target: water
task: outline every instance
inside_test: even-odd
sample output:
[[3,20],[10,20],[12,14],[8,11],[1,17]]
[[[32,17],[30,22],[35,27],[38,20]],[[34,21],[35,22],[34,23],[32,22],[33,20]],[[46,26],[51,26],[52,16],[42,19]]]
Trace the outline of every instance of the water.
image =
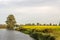
[[30,36],[20,32],[16,31],[8,30],[4,29],[0,29],[0,40],[34,40],[34,39],[30,37]]

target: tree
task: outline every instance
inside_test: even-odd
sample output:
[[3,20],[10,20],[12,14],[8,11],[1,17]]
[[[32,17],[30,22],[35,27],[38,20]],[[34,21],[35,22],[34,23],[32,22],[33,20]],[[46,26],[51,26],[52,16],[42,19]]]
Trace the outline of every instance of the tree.
[[59,25],[60,27],[60,23],[59,21]]
[[52,26],[52,23],[50,23],[49,26]]
[[16,23],[14,16],[15,15],[9,15],[7,18],[6,25],[7,23],[7,29],[13,30]]
[[32,23],[33,26],[36,24]]
[[40,25],[38,22],[37,25]]

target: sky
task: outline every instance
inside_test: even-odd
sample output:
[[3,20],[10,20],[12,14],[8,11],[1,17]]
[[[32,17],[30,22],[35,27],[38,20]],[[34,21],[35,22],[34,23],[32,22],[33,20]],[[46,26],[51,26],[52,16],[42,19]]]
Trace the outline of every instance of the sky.
[[48,24],[49,23],[58,24],[60,21],[60,0],[0,0],[0,24],[5,24],[6,18],[7,20],[8,15],[13,14],[15,16],[17,23],[21,24],[32,23],[44,23]]

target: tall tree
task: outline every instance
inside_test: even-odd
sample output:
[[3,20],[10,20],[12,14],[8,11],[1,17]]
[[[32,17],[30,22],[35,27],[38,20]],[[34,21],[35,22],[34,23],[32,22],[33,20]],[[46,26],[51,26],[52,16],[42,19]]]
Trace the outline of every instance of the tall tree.
[[12,30],[14,29],[16,22],[15,17],[14,19],[14,15],[9,15],[7,18],[6,22],[7,26],[7,29]]

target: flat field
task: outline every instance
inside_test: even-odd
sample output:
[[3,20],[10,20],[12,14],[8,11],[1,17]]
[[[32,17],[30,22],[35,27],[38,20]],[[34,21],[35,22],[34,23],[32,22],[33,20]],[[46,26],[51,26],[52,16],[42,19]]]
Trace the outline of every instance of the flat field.
[[22,28],[27,29],[32,29],[39,30],[50,29],[60,30],[60,26],[22,26]]

